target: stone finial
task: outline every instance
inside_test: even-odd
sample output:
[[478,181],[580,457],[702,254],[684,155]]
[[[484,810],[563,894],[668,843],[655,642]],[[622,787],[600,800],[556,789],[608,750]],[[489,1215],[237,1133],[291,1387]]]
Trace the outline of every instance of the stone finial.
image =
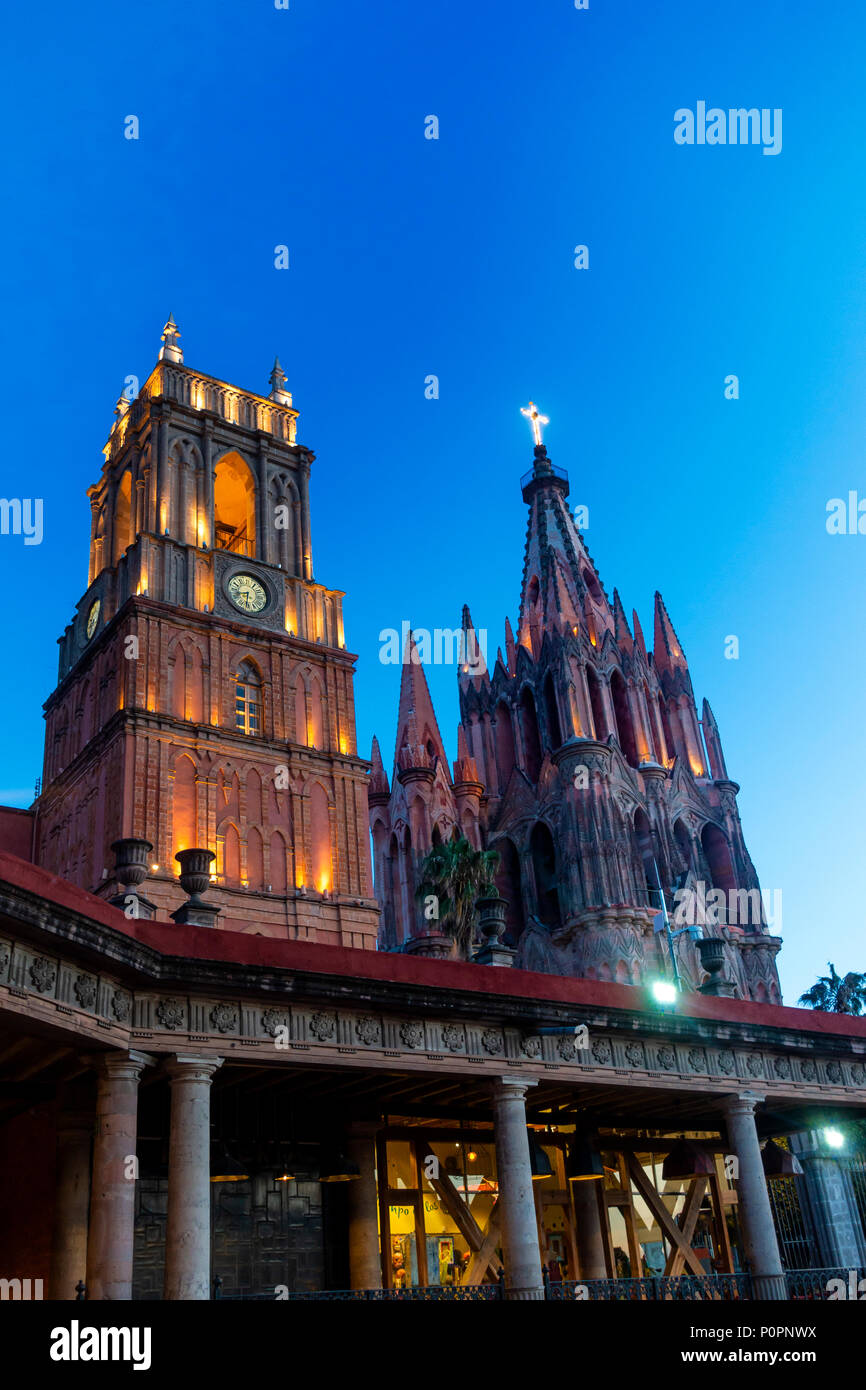
[[180,332],[170,312],[161,334],[163,344],[159,353],[159,360],[183,364],[183,351],[179,344]]
[[176,852],[175,858],[180,865],[179,883],[188,896],[188,901],[170,915],[175,922],[181,925],[212,927],[220,911],[218,906],[203,902],[201,896],[209,886],[211,866],[217,856],[211,851],[200,846]]
[[269,398],[279,404],[292,405],[292,394],[285,389],[286,375],[282,368],[278,357],[275,357],[274,365],[269,377],[270,390]]

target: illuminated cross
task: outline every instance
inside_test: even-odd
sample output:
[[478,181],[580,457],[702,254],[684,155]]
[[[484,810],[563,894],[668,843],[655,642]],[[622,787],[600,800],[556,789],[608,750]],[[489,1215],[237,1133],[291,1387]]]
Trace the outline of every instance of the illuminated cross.
[[527,408],[521,408],[521,413],[530,420],[536,445],[540,446],[542,442],[541,431],[541,427],[549,423],[549,418],[540,414],[531,400]]

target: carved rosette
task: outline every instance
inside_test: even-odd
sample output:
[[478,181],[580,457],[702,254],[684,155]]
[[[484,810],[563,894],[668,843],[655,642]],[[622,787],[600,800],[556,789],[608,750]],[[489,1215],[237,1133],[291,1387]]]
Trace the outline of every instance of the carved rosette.
[[449,1051],[454,1052],[463,1051],[465,1044],[464,1034],[462,1028],[454,1024],[445,1024],[442,1029],[442,1037],[444,1045]]
[[175,999],[161,1000],[156,1009],[157,1020],[167,1029],[173,1031],[185,1026],[186,1016],[186,1007],[183,1002]]
[[645,1066],[645,1051],[642,1043],[633,1040],[626,1044],[625,1051],[625,1056],[628,1063],[631,1067],[641,1068]]
[[210,1020],[212,1027],[222,1034],[238,1031],[239,1014],[236,1006],[226,1003],[219,1003],[210,1011]]
[[423,1029],[421,1024],[413,1022],[408,1022],[401,1025],[400,1032],[400,1037],[404,1045],[413,1049],[422,1046],[424,1040]]
[[811,1082],[815,1080],[817,1075],[816,1063],[811,1059],[807,1058],[801,1062],[801,1073],[804,1080]]
[[365,1016],[355,1021],[355,1033],[358,1040],[366,1046],[371,1046],[379,1042],[381,1037],[381,1027],[378,1019],[372,1016]]
[[335,1014],[318,1012],[312,1015],[309,1024],[309,1033],[322,1042],[328,1041],[336,1036],[336,1018]]
[[591,1054],[594,1061],[599,1065],[606,1065],[611,1061],[612,1053],[610,1042],[605,1038],[594,1039],[591,1045]]
[[525,1055],[531,1059],[538,1058],[541,1054],[542,1048],[541,1039],[535,1035],[524,1039],[522,1043],[522,1050]]
[[270,1008],[262,1012],[260,1021],[263,1031],[271,1037],[275,1038],[279,1030],[289,1026],[289,1014],[284,1010]]
[[666,1044],[658,1048],[657,1053],[657,1063],[660,1068],[668,1071],[676,1069],[676,1054],[673,1046]]
[[736,1070],[736,1063],[734,1053],[730,1050],[724,1050],[718,1054],[718,1063],[719,1069],[724,1075],[731,1076],[735,1074]]

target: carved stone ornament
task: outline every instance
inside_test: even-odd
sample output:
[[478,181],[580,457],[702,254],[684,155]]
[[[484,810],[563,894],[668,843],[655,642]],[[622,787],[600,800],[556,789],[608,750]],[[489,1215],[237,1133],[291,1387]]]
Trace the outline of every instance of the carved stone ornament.
[[658,1064],[662,1069],[670,1071],[676,1069],[676,1055],[673,1046],[667,1044],[661,1046],[658,1050],[657,1056]]
[[326,1041],[334,1037],[336,1033],[336,1018],[335,1014],[316,1013],[310,1018],[309,1029],[310,1033],[320,1041]]
[[842,1069],[840,1064],[836,1061],[830,1061],[827,1065],[826,1069],[827,1079],[834,1084],[839,1084],[842,1080]]
[[747,1069],[750,1075],[756,1078],[764,1075],[765,1070],[763,1058],[758,1054],[750,1054],[746,1063]]
[[41,993],[45,993],[53,987],[56,977],[56,967],[53,962],[44,958],[36,959],[30,966],[29,975],[31,982],[36,990]]
[[537,1058],[541,1053],[542,1047],[540,1038],[534,1036],[523,1039],[522,1048],[525,1055],[530,1058]]
[[91,1009],[96,1001],[97,989],[96,981],[90,976],[81,974],[76,977],[73,988],[76,998],[83,1009]]
[[278,1030],[289,1027],[289,1017],[286,1011],[272,1008],[264,1011],[261,1016],[261,1024],[264,1031],[273,1038],[277,1035]]
[[700,1073],[707,1071],[707,1062],[705,1050],[698,1047],[694,1047],[689,1050],[687,1059],[691,1072]]
[[412,1048],[420,1047],[423,1042],[423,1029],[422,1025],[416,1022],[408,1022],[401,1025],[400,1032],[400,1037],[405,1046]]
[[442,1036],[445,1047],[450,1051],[455,1052],[463,1050],[464,1046],[464,1036],[462,1028],[454,1024],[446,1024],[442,1029]]
[[0,975],[4,974],[8,966],[11,955],[11,949],[7,943],[3,942],[0,945]]
[[645,1054],[643,1044],[636,1041],[630,1041],[625,1048],[625,1057],[630,1066],[637,1067],[643,1067],[645,1064]]
[[132,996],[124,990],[116,990],[113,995],[111,1002],[111,1008],[114,1015],[118,1022],[123,1023],[127,1022],[131,1016],[132,1008]]
[[172,999],[161,1000],[156,1009],[156,1016],[159,1022],[166,1028],[170,1030],[175,1030],[184,1026],[186,1017],[186,1007],[181,1001]]
[[801,1064],[801,1070],[803,1079],[807,1081],[815,1081],[817,1073],[815,1062],[810,1059],[805,1059]]
[[503,1040],[501,1035],[496,1029],[487,1029],[482,1034],[481,1040],[484,1050],[492,1055],[497,1055],[503,1052]]
[[610,1042],[606,1038],[601,1038],[593,1041],[591,1048],[592,1057],[597,1064],[604,1065],[610,1062],[612,1054]]
[[734,1075],[736,1068],[735,1058],[733,1052],[729,1050],[725,1050],[720,1053],[718,1057],[718,1065],[721,1072],[726,1075]]
[[773,1069],[777,1078],[784,1080],[789,1078],[791,1074],[791,1069],[789,1060],[784,1057],[776,1057],[773,1062]]
[[367,1016],[357,1020],[355,1024],[355,1032],[358,1039],[364,1044],[369,1046],[380,1041],[381,1031],[379,1020],[371,1016]]
[[577,1049],[574,1038],[566,1036],[559,1038],[557,1048],[560,1057],[566,1061],[573,1061],[577,1054]]
[[219,1003],[210,1011],[210,1021],[212,1026],[221,1033],[237,1032],[238,1028],[238,1010],[236,1006],[226,1003]]
[[854,1063],[851,1068],[851,1078],[855,1085],[862,1085],[866,1079],[866,1068],[860,1063]]

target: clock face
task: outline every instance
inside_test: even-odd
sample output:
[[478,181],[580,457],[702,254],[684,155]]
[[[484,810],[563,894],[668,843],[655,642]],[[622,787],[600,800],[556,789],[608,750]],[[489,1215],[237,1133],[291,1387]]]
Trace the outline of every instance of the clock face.
[[227,588],[230,599],[241,611],[249,613],[259,613],[267,606],[268,596],[264,587],[254,576],[242,573],[233,575],[228,582]]
[[101,603],[98,598],[94,600],[88,614],[86,624],[86,636],[88,640],[92,637],[96,629],[100,613]]

